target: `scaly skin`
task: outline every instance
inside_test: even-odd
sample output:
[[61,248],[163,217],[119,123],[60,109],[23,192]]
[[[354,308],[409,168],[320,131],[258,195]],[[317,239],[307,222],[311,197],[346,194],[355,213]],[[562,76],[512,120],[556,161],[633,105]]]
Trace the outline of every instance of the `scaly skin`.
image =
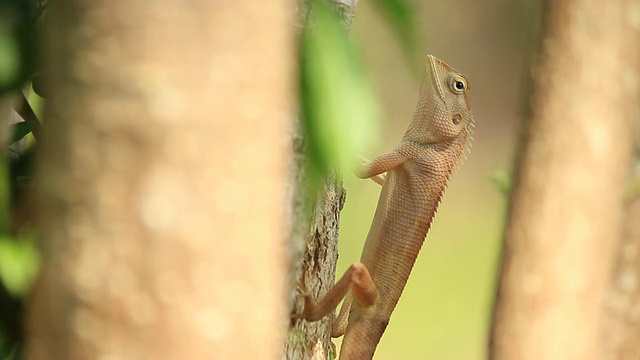
[[443,62],[430,55],[425,60],[425,70],[416,111],[399,147],[363,165],[362,171],[357,175],[363,178],[374,178],[386,171],[385,178],[377,178],[378,182],[384,182],[375,215],[359,263],[353,264],[341,279],[318,304],[306,295],[304,313],[299,316],[308,320],[318,320],[333,310],[341,299],[346,295],[343,307],[334,327],[332,335],[342,335],[348,308],[348,323],[340,354],[340,360],[357,359],[371,359],[404,288],[417,256],[421,248],[449,179],[468,147],[473,120],[467,96],[469,84],[464,76]]

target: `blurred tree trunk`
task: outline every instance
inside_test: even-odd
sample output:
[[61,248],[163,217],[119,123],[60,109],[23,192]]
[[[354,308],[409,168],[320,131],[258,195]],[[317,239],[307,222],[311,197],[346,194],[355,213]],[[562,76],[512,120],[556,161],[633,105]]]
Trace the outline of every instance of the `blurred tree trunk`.
[[[640,157],[640,153],[636,153],[636,163],[635,182],[628,190],[627,197],[628,201],[625,212],[623,234],[618,244],[616,255],[616,259],[604,303],[605,310],[602,337],[601,360],[640,359]],[[640,146],[640,137],[636,143]]]
[[[347,196],[341,180],[335,173],[328,177],[317,195],[307,193],[304,188],[308,176],[306,169],[308,162],[306,155],[306,144],[301,128],[294,136],[294,152],[297,159],[295,169],[294,212],[295,218],[292,236],[293,252],[293,282],[290,297],[293,302],[293,311],[296,312],[301,309],[302,302],[301,293],[296,291],[297,285],[304,284],[306,290],[318,298],[327,293],[334,284],[336,267],[338,256],[338,243],[340,212]],[[283,359],[329,359],[331,344],[330,332],[333,317],[329,316],[317,322],[297,321],[289,328],[287,338],[284,344]],[[348,30],[355,15],[356,0],[331,0],[341,16],[344,25]],[[303,0],[299,13],[300,18],[313,24],[314,11],[309,0]]]
[[197,0],[187,2],[123,0],[67,1],[50,3],[47,59],[50,96],[38,179],[42,257],[41,273],[29,302],[27,357],[33,359],[252,359],[277,357],[284,334],[285,284],[284,240],[291,230],[284,212],[290,160],[283,142],[291,126],[287,121],[293,103],[294,31],[290,3],[280,0],[254,2]]
[[531,118],[520,160],[506,233],[506,247],[492,335],[491,359],[598,359],[603,320],[603,301],[622,231],[625,191],[629,179],[632,148],[637,122],[640,78],[639,61],[640,0],[611,1],[601,0],[583,1],[569,0],[557,2],[548,0],[539,59],[533,68],[534,92],[531,104]]
[[11,135],[9,129],[10,131],[10,125],[14,116],[15,111],[14,109],[19,97],[12,93],[0,93],[0,122],[1,120],[0,129],[0,142],[4,145],[8,143],[8,140]]

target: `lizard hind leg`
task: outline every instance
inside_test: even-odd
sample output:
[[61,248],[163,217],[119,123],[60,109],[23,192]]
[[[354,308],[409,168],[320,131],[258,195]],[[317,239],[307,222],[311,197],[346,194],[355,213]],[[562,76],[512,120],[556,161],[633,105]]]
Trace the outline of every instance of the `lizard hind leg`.
[[[327,315],[335,309],[341,300],[347,296],[339,315],[337,321],[346,323],[347,315],[353,298],[363,307],[369,307],[374,304],[378,296],[378,291],[365,265],[359,262],[351,265],[340,279],[327,293],[320,301],[316,302],[310,294],[304,294],[305,303],[303,313],[295,316],[309,321],[318,321]],[[339,323],[336,328],[339,332]],[[347,295],[351,289],[351,295]]]

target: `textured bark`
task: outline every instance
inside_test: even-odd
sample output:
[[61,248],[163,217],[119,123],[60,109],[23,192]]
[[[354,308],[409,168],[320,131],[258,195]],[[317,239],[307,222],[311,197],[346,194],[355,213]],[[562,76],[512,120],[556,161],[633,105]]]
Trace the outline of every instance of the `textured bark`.
[[614,259],[615,249],[621,236],[624,207],[624,193],[627,183],[638,108],[640,78],[638,45],[640,24],[639,1],[571,0],[558,2],[549,1],[545,16],[546,32],[542,38],[540,57],[533,70],[534,90],[530,122],[520,162],[506,233],[506,247],[492,335],[491,359],[598,359],[603,316],[603,300]]
[[[301,216],[297,220],[297,228],[293,238],[296,243],[303,244],[301,258],[294,286],[303,285],[306,290],[319,297],[328,292],[335,282],[335,274],[338,255],[338,242],[339,216],[345,200],[346,193],[340,180],[332,176],[325,183],[317,199],[310,218]],[[332,317],[325,317],[322,321],[310,322],[301,320],[295,321],[289,329],[288,335],[284,347],[283,359],[329,359],[331,343],[330,333]],[[301,292],[294,294],[295,312],[300,312],[302,303]],[[297,204],[298,214],[310,214],[303,204]]]
[[47,15],[49,99],[38,181],[42,254],[42,269],[29,302],[27,357],[33,359],[252,359],[277,357],[284,334],[285,270],[282,248],[290,230],[284,215],[289,168],[283,139],[289,129],[287,118],[293,99],[294,38],[290,4],[281,0],[255,2],[196,0],[186,2],[125,0],[72,1],[52,2]]
[[[338,176],[333,174],[325,181],[318,195],[309,197],[304,187],[308,175],[305,170],[307,163],[305,156],[305,139],[299,131],[293,135],[294,152],[296,157],[294,200],[294,227],[292,235],[292,259],[293,271],[291,299],[293,304],[293,313],[301,310],[302,300],[301,293],[295,289],[303,284],[305,289],[318,298],[327,293],[335,281],[335,273],[338,256],[338,239],[340,214],[346,197],[346,193]],[[332,317],[328,317],[318,322],[296,321],[290,326],[283,350],[283,359],[329,359],[332,345],[330,335]],[[349,28],[354,17],[357,0],[331,0],[340,13],[345,27]],[[305,0],[299,12],[301,18],[313,24],[313,9]]]

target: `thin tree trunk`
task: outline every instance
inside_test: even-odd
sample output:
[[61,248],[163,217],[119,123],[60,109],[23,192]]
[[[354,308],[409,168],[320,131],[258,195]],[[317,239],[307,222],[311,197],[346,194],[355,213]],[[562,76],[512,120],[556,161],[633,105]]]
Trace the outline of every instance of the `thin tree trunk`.
[[[332,175],[325,183],[314,207],[310,218],[297,218],[298,228],[293,239],[299,243],[301,239],[305,240],[302,250],[302,258],[295,281],[294,288],[299,284],[304,284],[305,289],[320,298],[325,293],[334,285],[336,267],[338,256],[338,241],[339,217],[345,200],[346,194],[341,181]],[[327,317],[318,322],[297,321],[289,328],[287,338],[284,345],[283,359],[329,359],[331,344],[330,332],[332,317]],[[301,304],[300,293],[296,293],[294,304]],[[304,208],[303,204],[298,204],[298,209]],[[297,214],[308,214],[308,210]]]
[[285,193],[289,172],[284,139],[288,130],[287,115],[293,101],[293,29],[289,3],[279,0],[253,2],[196,0],[186,2],[126,0],[68,1],[50,3],[47,59],[50,96],[38,179],[42,268],[29,304],[27,357],[31,359],[250,359],[277,357],[284,334],[285,266],[282,248],[290,229],[285,217]]
[[576,359],[585,360],[598,358],[602,320],[602,303],[614,257],[615,248],[621,236],[624,207],[623,195],[627,184],[638,109],[640,79],[638,46],[640,22],[638,18],[639,1],[548,1],[545,18],[546,32],[542,38],[540,57],[534,69],[534,92],[530,122],[521,159],[506,232],[506,246],[500,287],[495,313],[491,353],[491,359]]
[[[296,286],[304,284],[305,289],[318,298],[325,294],[334,285],[336,267],[338,256],[338,240],[340,215],[346,196],[341,180],[335,173],[328,177],[318,195],[309,197],[304,188],[308,175],[305,170],[308,161],[305,157],[305,138],[298,131],[294,136],[293,144],[296,158],[294,201],[294,230],[292,234],[293,282],[290,297],[293,301],[293,311],[302,304],[301,293],[296,291]],[[331,351],[331,342],[330,333],[332,318],[329,316],[318,322],[296,321],[290,326],[284,346],[283,359],[329,359]],[[355,15],[356,0],[331,0],[341,15],[344,26],[348,29]],[[313,11],[308,1],[304,1],[300,10],[300,18],[313,24]]]

